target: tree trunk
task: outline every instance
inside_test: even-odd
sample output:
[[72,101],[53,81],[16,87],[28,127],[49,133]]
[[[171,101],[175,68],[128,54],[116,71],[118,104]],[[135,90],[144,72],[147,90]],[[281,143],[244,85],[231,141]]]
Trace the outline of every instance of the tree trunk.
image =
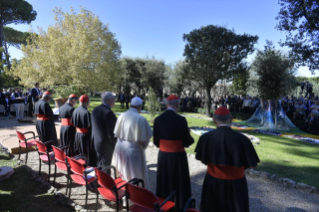
[[211,90],[211,86],[207,85],[206,88],[206,115],[210,117],[211,117],[210,111],[211,105],[211,93],[210,95]]
[[275,114],[274,112],[275,116],[275,127],[277,127],[277,107],[278,109],[277,103],[277,99],[275,99]]

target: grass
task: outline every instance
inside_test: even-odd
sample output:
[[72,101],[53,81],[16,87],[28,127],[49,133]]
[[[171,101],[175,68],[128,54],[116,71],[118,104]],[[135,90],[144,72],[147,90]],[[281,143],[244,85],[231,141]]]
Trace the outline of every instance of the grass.
[[5,166],[9,166],[14,168],[14,175],[9,179],[7,179],[0,183],[0,207],[1,211],[19,212],[28,211],[37,212],[44,211],[51,212],[58,211],[63,212],[74,211],[74,209],[68,208],[60,204],[55,203],[58,199],[55,195],[51,194],[46,194],[47,190],[41,186],[40,187],[40,183],[32,181],[30,172],[27,171],[25,166],[17,166],[16,161],[10,160],[8,155],[0,154],[0,167]]
[[[255,147],[261,161],[259,165],[258,170],[266,171],[270,173],[279,175],[280,177],[289,178],[297,182],[301,182],[318,187],[319,189],[319,181],[316,179],[319,175],[319,145],[304,142],[284,137],[259,134],[253,132],[249,130],[242,131],[238,130],[238,131],[254,135],[260,139],[260,145]],[[189,127],[196,126],[208,126],[215,127],[213,122],[208,120],[198,119],[190,117],[186,117]],[[185,150],[188,152],[193,154],[197,142],[200,137],[192,133],[195,143]],[[94,107],[100,105],[100,98],[92,97],[89,111],[92,111]],[[122,109],[117,102],[113,110],[116,113],[124,112],[127,109]],[[203,117],[203,115],[192,113],[180,113]],[[147,114],[142,114],[147,118],[150,122],[150,116]]]

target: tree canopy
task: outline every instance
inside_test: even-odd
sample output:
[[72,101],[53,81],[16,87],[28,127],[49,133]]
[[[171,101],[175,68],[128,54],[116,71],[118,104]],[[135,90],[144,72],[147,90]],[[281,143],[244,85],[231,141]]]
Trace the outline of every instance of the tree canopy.
[[35,82],[40,82],[44,86],[52,86],[62,84],[79,86],[82,90],[87,89],[97,91],[114,88],[119,82],[122,74],[119,61],[121,52],[120,45],[116,39],[115,34],[110,31],[108,25],[101,22],[98,17],[91,12],[82,8],[78,15],[71,7],[71,13],[63,13],[60,7],[53,10],[55,17],[55,24],[48,27],[47,31],[38,27],[38,34],[32,33],[28,39],[27,44],[20,46],[24,56],[20,64],[12,67],[13,75],[21,78],[20,83],[25,86],[29,86]]
[[249,66],[248,68],[247,64],[243,63],[238,66],[238,73],[235,73],[234,77],[233,78],[232,83],[233,87],[232,88],[235,94],[243,95],[247,94],[248,82],[250,76],[249,71]]
[[[220,80],[227,79],[232,79],[233,75],[239,70],[238,66],[246,56],[254,51],[254,44],[258,41],[258,36],[254,36],[246,34],[241,35],[236,34],[234,30],[230,30],[224,27],[220,26],[209,25],[209,26],[194,30],[188,34],[184,34],[183,38],[186,43],[184,51],[184,55],[189,66],[188,76],[193,80],[198,82],[201,87],[205,88],[207,97],[206,100],[206,104],[210,106],[211,96],[210,92],[212,87]],[[210,115],[210,107],[207,107],[206,115]]]
[[308,66],[312,73],[319,68],[319,6],[319,2],[314,0],[280,0],[279,2],[281,9],[276,19],[280,21],[279,22],[276,27],[279,31],[287,31],[286,40],[280,44],[283,46],[287,46],[291,48],[291,55],[300,65],[304,65]]
[[252,68],[256,73],[258,77],[256,81],[256,86],[262,98],[269,99],[278,99],[282,96],[287,94],[288,92],[296,87],[297,83],[294,75],[296,71],[293,60],[278,50],[277,51],[271,42],[267,41],[267,45],[265,46],[264,51],[258,50],[256,57],[252,65]]

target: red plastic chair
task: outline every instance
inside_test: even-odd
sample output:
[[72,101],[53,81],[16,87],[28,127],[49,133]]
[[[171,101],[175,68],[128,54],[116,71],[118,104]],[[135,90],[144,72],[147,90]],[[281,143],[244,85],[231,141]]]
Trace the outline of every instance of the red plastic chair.
[[[36,146],[36,140],[40,141],[39,140],[35,138],[40,136],[35,136],[35,133],[31,131],[30,131],[23,133],[19,131],[17,131],[16,130],[19,141],[19,156],[18,160],[20,160],[21,152],[21,148],[26,148],[26,153],[25,164],[27,164],[28,154],[28,147]],[[27,134],[33,134],[33,137],[29,138],[25,138],[26,133]]]
[[39,176],[41,176],[41,161],[46,162],[48,162],[49,167],[48,182],[50,182],[51,165],[51,161],[53,161],[55,159],[54,154],[53,152],[49,152],[46,145],[49,144],[53,144],[56,142],[52,141],[48,141],[43,143],[42,141],[38,140],[36,140],[37,150],[38,148],[39,160]]
[[[175,212],[176,211],[175,204],[175,202],[169,200],[174,197],[175,197],[176,191],[173,191],[166,199],[156,196],[150,191],[146,189],[141,187],[137,186],[139,182],[141,182],[144,188],[144,183],[143,180],[139,179],[132,184],[126,184],[126,191],[127,210],[133,212],[165,212],[175,208]],[[128,204],[129,206],[128,200],[130,200],[134,203],[133,205],[129,207]]]
[[[71,151],[73,150],[68,146],[61,146],[57,147],[52,145],[53,150],[55,157],[55,165],[54,178],[53,185],[55,185],[56,176],[57,166],[60,170],[68,172],[67,173],[67,179],[66,194],[66,196],[68,191],[69,177],[69,168],[67,162],[67,155],[65,152],[65,150],[69,150],[69,153],[72,154]],[[85,165],[85,160],[79,158],[78,160],[81,164]]]
[[[95,181],[95,177],[92,177],[88,178],[87,174],[88,174],[95,170],[92,167],[92,170],[86,170],[84,165],[76,159],[80,159],[78,158],[73,158],[67,157],[67,160],[70,167],[70,176],[73,181],[78,184],[86,186],[86,192],[85,209],[87,205],[88,193],[88,185],[91,183]],[[70,179],[70,184],[69,199],[71,195],[71,190],[72,182]],[[83,158],[81,159],[85,159],[87,158],[83,155],[78,156]],[[74,173],[72,174],[71,175],[71,170]]]
[[196,206],[196,201],[195,199],[191,197],[192,198],[189,198],[185,205],[184,210],[184,212],[201,212],[193,208],[197,207]]
[[[96,212],[97,210],[99,192],[102,196],[102,197],[110,201],[115,202],[116,202],[117,206],[117,211],[119,211],[119,205],[120,201],[125,195],[125,185],[128,183],[135,181],[137,179],[134,179],[128,182],[116,176],[116,168],[113,166],[108,166],[101,170],[97,168],[95,168],[96,177],[98,185],[101,187],[97,188],[97,190],[98,190],[96,198]],[[103,171],[105,171],[109,169],[113,169],[115,178],[114,180],[110,175]]]

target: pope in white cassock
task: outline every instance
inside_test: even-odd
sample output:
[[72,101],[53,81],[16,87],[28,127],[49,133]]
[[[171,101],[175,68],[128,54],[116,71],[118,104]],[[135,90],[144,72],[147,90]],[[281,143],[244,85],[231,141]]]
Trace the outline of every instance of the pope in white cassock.
[[131,108],[127,111],[119,116],[114,130],[115,137],[117,137],[117,141],[114,152],[112,164],[116,167],[122,179],[128,181],[135,178],[143,179],[145,184],[145,188],[149,190],[148,177],[148,170],[146,165],[145,150],[147,147],[152,136],[152,131],[147,119],[139,114],[143,105],[142,99],[138,97],[134,97],[131,101]]

